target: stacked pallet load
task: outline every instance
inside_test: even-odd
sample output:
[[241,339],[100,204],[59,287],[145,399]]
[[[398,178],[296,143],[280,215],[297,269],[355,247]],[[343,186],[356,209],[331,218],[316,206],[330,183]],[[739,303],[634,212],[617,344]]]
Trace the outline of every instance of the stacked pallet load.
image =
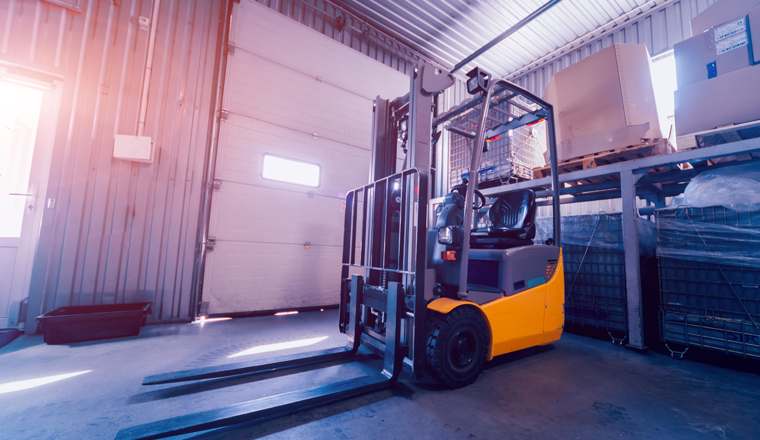
[[[674,150],[667,140],[662,138],[650,72],[650,61],[646,46],[635,44],[614,44],[556,73],[551,79],[545,90],[545,99],[554,107],[558,148],[559,173],[570,172],[638,158],[670,153]],[[550,171],[548,165],[534,169],[534,178],[548,177]],[[545,157],[547,164],[549,158],[547,153]]]
[[760,102],[756,98],[760,90],[760,0],[718,0],[690,21],[692,37],[674,46],[677,78],[677,89],[675,93],[675,125],[679,149],[701,148],[746,139],[760,137]]

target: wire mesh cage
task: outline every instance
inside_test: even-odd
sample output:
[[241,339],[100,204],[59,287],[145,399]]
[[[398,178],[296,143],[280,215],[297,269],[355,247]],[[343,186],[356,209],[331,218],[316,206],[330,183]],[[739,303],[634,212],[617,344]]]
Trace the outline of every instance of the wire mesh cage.
[[760,212],[740,212],[721,207],[683,208],[657,211],[657,237],[663,307],[695,314],[732,319],[744,319],[760,323]]
[[728,354],[760,358],[760,211],[736,211],[720,206],[700,208],[677,208],[657,211],[657,251],[661,284],[661,336],[664,341],[723,351]]
[[[545,162],[543,153],[547,148],[547,121],[538,121],[533,124],[520,127],[487,140],[486,146],[487,150],[483,153],[478,174],[478,185],[482,188],[533,179],[533,168],[543,166]],[[481,108],[477,106],[452,119],[447,128],[452,132],[450,150],[450,186],[461,183],[463,178],[468,178],[471,164],[473,141],[481,115]],[[541,108],[522,96],[516,97],[506,92],[494,96],[487,116],[486,129],[491,130],[510,121]]]
[[[622,216],[618,213],[609,214],[602,213],[590,215],[570,216],[563,217],[561,223],[563,238],[562,246],[565,275],[565,323],[586,327],[609,331],[613,341],[621,341],[615,337],[627,334],[627,314],[625,257],[622,232]],[[552,235],[552,220],[548,218],[537,218],[536,223],[538,231],[535,241],[540,244]]]

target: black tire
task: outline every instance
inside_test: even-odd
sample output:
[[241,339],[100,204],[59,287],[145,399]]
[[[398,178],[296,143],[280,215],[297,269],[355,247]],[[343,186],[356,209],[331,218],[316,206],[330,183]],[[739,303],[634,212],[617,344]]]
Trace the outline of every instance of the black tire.
[[431,312],[428,322],[428,335],[426,347],[426,365],[428,373],[434,378],[443,384],[451,388],[461,388],[474,382],[481,373],[487,357],[489,340],[487,327],[478,311],[469,307],[460,307],[445,315]]

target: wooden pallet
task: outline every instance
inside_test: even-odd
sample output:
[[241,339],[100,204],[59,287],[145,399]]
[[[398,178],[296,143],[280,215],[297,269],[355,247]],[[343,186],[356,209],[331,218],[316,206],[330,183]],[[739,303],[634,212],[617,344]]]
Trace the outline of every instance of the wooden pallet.
[[[558,173],[562,174],[627,161],[648,157],[669,154],[675,152],[674,147],[665,139],[645,139],[639,144],[621,148],[599,152],[571,159],[558,164]],[[534,179],[537,179],[550,176],[551,172],[550,165],[534,168]],[[676,164],[671,166],[663,167],[655,171],[662,171],[677,168]]]
[[[683,151],[698,148],[704,148],[744,140],[756,138],[760,137],[760,120],[750,122],[721,127],[715,129],[679,136],[677,138],[677,143],[679,151]],[[739,161],[748,160],[754,157],[758,157],[760,153],[746,154],[731,156],[727,158],[719,158],[710,160],[709,162],[719,163],[725,161]]]

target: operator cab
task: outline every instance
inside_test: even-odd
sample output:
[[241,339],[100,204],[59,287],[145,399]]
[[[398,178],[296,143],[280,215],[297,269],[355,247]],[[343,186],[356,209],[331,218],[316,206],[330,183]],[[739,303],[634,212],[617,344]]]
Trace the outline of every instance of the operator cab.
[[470,243],[472,249],[506,249],[521,246],[532,245],[536,234],[535,218],[536,210],[535,194],[530,188],[506,193],[500,196],[490,204],[486,205],[477,213],[471,234]]
[[[532,245],[536,234],[535,218],[536,212],[535,193],[529,189],[513,191],[503,194],[488,204],[483,194],[476,190],[475,194],[481,204],[473,206],[477,213],[474,217],[470,240],[470,246],[474,249],[506,249],[521,246]],[[451,192],[458,194],[464,199],[468,181],[465,177],[462,183],[453,187]],[[441,213],[446,202],[438,207],[437,214]],[[450,197],[446,200],[451,203]]]
[[[532,190],[521,189],[504,193],[490,201],[479,191],[475,189],[475,201],[472,208],[475,212],[469,240],[470,244],[467,281],[469,295],[467,299],[478,304],[484,304],[502,297],[511,296],[548,281],[547,269],[558,261],[559,251],[556,246],[534,245],[536,205],[535,194]],[[462,256],[464,209],[464,197],[462,193],[469,183],[465,179],[462,184],[455,185],[436,210],[437,217],[436,228],[429,229],[430,264],[437,269],[435,294],[445,296],[455,298],[461,295],[456,288],[459,282],[459,262]]]

